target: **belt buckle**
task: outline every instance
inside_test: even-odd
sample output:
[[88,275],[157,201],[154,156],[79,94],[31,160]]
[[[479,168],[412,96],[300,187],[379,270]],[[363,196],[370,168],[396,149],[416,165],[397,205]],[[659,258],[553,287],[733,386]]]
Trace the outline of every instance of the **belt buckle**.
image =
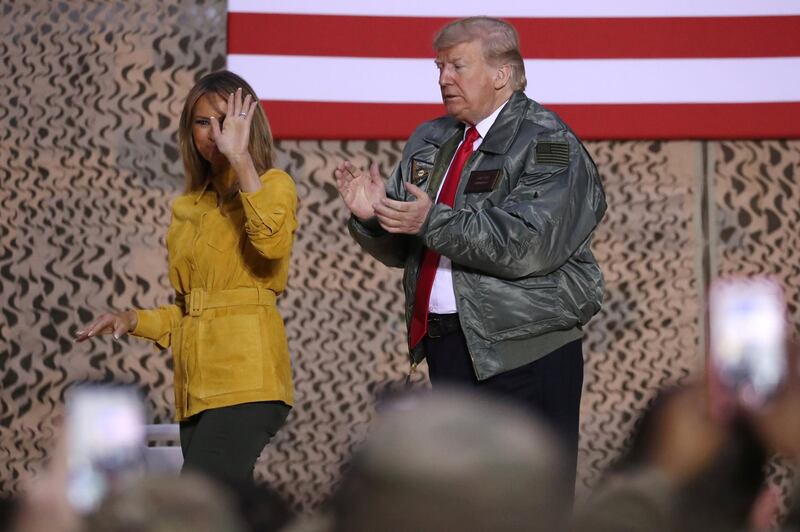
[[441,318],[437,316],[428,318],[427,330],[427,334],[429,338],[441,338],[443,326],[442,328]]
[[203,299],[204,293],[203,289],[198,288],[194,288],[190,290],[189,305],[189,315],[193,317],[200,316],[203,310]]

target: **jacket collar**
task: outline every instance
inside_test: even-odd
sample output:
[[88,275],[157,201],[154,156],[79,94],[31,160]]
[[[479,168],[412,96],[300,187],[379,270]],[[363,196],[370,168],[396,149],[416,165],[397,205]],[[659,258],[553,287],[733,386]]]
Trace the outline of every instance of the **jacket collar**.
[[529,101],[526,95],[521,91],[515,91],[499,115],[482,142],[478,150],[484,152],[498,154],[506,153],[510,148],[525,117]]
[[464,125],[448,115],[437,119],[436,127],[430,128],[423,137],[425,141],[439,148],[446,142],[452,138],[459,131],[463,137]]

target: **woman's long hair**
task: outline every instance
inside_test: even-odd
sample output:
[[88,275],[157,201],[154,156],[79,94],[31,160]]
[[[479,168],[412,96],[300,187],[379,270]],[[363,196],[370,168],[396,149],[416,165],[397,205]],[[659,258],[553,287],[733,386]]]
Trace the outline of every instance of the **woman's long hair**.
[[[259,100],[251,86],[239,76],[229,71],[224,70],[208,74],[201,78],[188,93],[180,119],[179,132],[179,144],[185,171],[185,191],[190,192],[202,188],[211,175],[211,165],[200,154],[195,146],[192,133],[193,113],[196,102],[206,93],[215,93],[227,101],[229,94],[235,92],[238,88],[242,88],[242,99],[249,93],[254,101]],[[258,175],[273,167],[273,141],[270,127],[265,113],[259,103],[256,107],[250,130],[249,151]]]

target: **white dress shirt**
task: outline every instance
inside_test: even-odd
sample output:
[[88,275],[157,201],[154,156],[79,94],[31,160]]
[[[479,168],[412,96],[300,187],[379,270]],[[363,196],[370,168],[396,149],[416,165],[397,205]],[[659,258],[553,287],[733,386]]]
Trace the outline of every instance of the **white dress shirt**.
[[[451,260],[443,256],[440,259],[433,283],[429,303],[429,313],[444,314],[457,313],[457,308],[452,279],[452,271]],[[473,145],[473,150],[477,151],[484,138],[507,102],[505,102],[493,112],[493,113],[481,121],[475,126],[480,136],[475,141]],[[437,199],[445,180],[444,178],[437,193]],[[459,147],[464,140],[463,137]],[[465,135],[468,128],[465,128]]]

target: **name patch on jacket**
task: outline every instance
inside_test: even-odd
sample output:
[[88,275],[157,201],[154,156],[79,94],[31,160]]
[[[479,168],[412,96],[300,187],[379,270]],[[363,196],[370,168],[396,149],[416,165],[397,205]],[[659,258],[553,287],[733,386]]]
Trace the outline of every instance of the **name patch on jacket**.
[[428,178],[432,169],[432,164],[414,159],[412,159],[411,172],[411,183],[416,184]]
[[494,190],[502,174],[501,169],[494,169],[490,170],[486,170],[472,171],[469,176],[469,179],[465,188],[465,193],[473,193],[488,192]]
[[569,144],[566,142],[554,141],[538,142],[535,149],[535,162],[538,164],[544,164],[560,166],[569,166]]

